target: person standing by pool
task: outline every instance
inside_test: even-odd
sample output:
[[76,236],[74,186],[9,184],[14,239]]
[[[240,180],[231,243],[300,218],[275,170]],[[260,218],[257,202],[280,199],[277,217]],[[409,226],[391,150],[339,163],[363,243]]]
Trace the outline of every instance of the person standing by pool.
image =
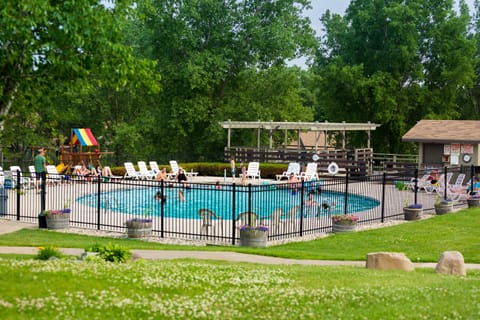
[[234,158],[232,157],[230,161],[231,172],[232,178],[232,182],[235,182],[235,177],[236,173],[235,162]]
[[246,186],[246,179],[247,171],[245,165],[245,164],[242,160],[241,165],[241,176],[242,186]]
[[35,185],[37,194],[39,191],[39,184],[41,183],[43,189],[46,179],[46,166],[45,149],[41,148],[38,155],[34,157],[34,164],[36,176],[36,181]]
[[177,174],[177,179],[178,183],[183,185],[185,188],[189,188],[190,187],[188,183],[188,179],[183,168],[179,168],[178,175]]

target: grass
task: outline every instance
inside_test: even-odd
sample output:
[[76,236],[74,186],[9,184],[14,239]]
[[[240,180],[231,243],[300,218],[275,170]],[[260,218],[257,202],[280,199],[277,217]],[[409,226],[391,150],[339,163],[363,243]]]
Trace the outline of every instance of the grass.
[[187,260],[167,261],[138,261],[126,264],[117,264],[98,261],[81,263],[65,260],[47,261],[0,259],[0,311],[3,319],[53,319],[108,319],[112,318],[131,319],[333,319],[458,319],[477,318],[480,311],[480,304],[473,302],[480,300],[480,272],[470,272],[467,277],[460,277],[436,275],[432,269],[421,269],[414,272],[382,271],[351,267],[278,266],[220,262],[207,262]]
[[[268,265],[184,259],[172,261],[150,261],[140,260],[123,264],[94,261],[79,262],[70,258],[53,261],[41,261],[27,258],[23,255],[1,255],[0,261],[0,313],[4,319],[236,319],[476,319],[480,313],[480,277],[480,270],[469,270],[467,277],[448,276],[435,274],[433,269],[417,269],[411,272],[373,270],[357,267],[327,267],[292,265]],[[413,260],[436,261],[440,253],[446,250],[459,250],[472,262],[478,262],[480,210],[469,209],[461,212],[381,229],[338,235],[309,242],[293,243],[262,249],[248,249],[228,247],[190,247],[160,244],[134,240],[102,238],[36,230],[25,230],[0,236],[0,245],[12,245],[43,246],[54,243],[58,247],[80,247],[111,242],[138,249],[184,249],[241,251],[295,258],[364,259],[367,252],[382,251],[403,251]]]
[[191,250],[226,251],[232,251],[288,258],[307,259],[350,260],[365,260],[366,254],[370,252],[386,251],[403,252],[414,262],[436,262],[443,251],[459,250],[464,256],[466,262],[473,263],[480,263],[480,237],[478,231],[480,227],[480,209],[466,209],[455,213],[439,216],[424,220],[406,223],[389,227],[352,233],[337,234],[324,238],[306,242],[298,242],[258,249],[227,246],[187,246],[162,244],[138,240],[95,237],[42,230],[34,230],[26,229],[13,233],[0,236],[0,246],[45,246],[53,244],[58,247],[84,248],[96,244],[105,244],[112,242],[133,249]]

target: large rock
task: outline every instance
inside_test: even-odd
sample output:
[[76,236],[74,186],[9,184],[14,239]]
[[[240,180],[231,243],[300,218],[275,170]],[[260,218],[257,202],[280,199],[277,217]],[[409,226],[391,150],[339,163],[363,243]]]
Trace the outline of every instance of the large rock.
[[404,253],[379,252],[374,253],[368,253],[367,258],[366,267],[370,269],[393,270],[399,270],[412,271],[414,270],[414,266],[410,259],[406,257]]
[[450,274],[455,275],[466,276],[466,270],[464,262],[464,257],[460,252],[456,251],[444,251],[440,257],[435,269],[436,273],[445,274]]

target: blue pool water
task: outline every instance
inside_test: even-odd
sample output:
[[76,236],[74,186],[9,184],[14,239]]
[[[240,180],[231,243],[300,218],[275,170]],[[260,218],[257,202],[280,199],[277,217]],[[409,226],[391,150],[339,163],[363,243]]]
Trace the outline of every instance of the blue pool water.
[[[205,189],[183,189],[185,201],[180,203],[178,193],[180,189],[172,188],[164,188],[166,199],[164,206],[164,217],[198,219],[198,210],[202,208],[208,208],[224,219],[232,219],[232,192],[227,190]],[[144,188],[142,189],[125,189],[101,193],[100,198],[100,207],[103,209],[127,214],[144,215],[148,212],[152,216],[161,216],[161,203],[153,198],[158,189]],[[252,192],[249,197],[248,192],[235,192],[235,215],[250,210],[257,213],[259,217],[265,217],[275,210],[281,207],[286,213],[295,206],[300,206],[302,196],[298,193],[294,195],[289,189],[276,189],[262,192]],[[320,214],[328,214],[328,210],[322,207],[324,203],[330,206],[329,211],[333,214],[343,213],[345,208],[345,194],[329,191],[324,191],[320,194],[315,194],[314,199],[317,204],[313,207],[304,206],[304,215],[308,217]],[[379,205],[379,201],[372,198],[353,194],[348,194],[347,213],[353,213],[368,210]],[[77,198],[77,202],[96,208],[98,199],[97,194],[91,194]]]

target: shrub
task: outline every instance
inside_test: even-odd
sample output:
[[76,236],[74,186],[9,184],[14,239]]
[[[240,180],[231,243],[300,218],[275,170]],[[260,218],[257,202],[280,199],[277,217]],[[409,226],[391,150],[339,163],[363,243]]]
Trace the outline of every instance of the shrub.
[[52,245],[49,245],[45,247],[39,247],[39,251],[37,255],[36,254],[36,259],[41,260],[47,260],[51,258],[51,257],[60,258],[62,257],[62,254],[59,249]]
[[99,256],[106,261],[113,262],[119,262],[123,263],[128,261],[131,257],[130,249],[121,246],[116,244],[108,243],[107,245],[103,246],[96,244],[92,246],[85,249],[85,251],[90,252],[98,252]]

